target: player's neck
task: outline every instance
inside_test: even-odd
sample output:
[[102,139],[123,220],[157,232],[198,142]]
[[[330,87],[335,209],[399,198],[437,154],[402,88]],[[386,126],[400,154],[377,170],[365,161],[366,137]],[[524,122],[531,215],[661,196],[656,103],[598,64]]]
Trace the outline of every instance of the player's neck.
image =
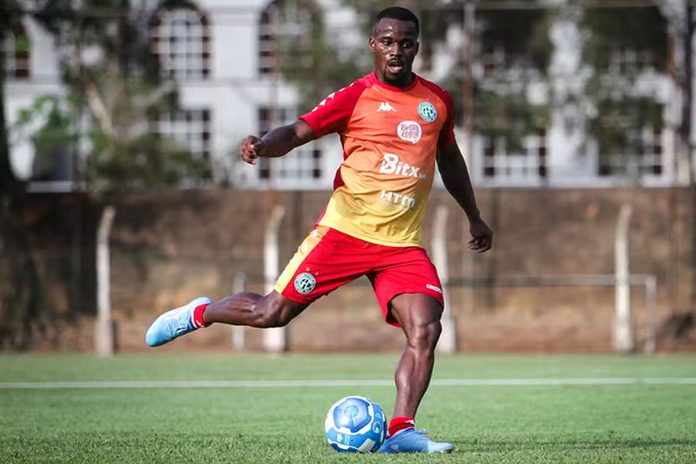
[[381,85],[387,88],[394,90],[401,91],[409,89],[415,85],[416,79],[416,74],[412,72],[408,75],[398,81],[389,81],[385,80],[383,75],[381,75],[376,71],[374,71],[373,74],[376,81]]

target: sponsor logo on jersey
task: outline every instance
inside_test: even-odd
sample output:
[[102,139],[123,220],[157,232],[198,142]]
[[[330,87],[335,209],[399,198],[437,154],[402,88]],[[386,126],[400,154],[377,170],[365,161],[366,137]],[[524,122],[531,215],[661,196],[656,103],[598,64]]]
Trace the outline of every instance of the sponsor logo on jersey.
[[402,121],[397,127],[397,134],[400,139],[416,144],[421,138],[422,134],[422,129],[419,123],[415,121],[410,121]]
[[387,102],[381,102],[377,110],[379,112],[396,112],[395,108],[389,103]]
[[315,289],[316,285],[316,279],[311,273],[305,272],[296,276],[294,283],[295,290],[299,293],[304,295],[309,293]]
[[436,120],[438,115],[437,111],[434,105],[430,102],[424,101],[419,104],[417,108],[418,113],[423,120],[428,123],[432,122]]
[[405,177],[412,177],[421,179],[426,177],[425,175],[420,173],[420,168],[416,166],[413,166],[406,162],[402,162],[397,154],[389,153],[384,153],[379,169],[379,173],[388,174],[392,174]]
[[416,201],[413,197],[400,193],[382,190],[380,193],[380,200],[385,203],[405,208],[410,209],[416,206]]

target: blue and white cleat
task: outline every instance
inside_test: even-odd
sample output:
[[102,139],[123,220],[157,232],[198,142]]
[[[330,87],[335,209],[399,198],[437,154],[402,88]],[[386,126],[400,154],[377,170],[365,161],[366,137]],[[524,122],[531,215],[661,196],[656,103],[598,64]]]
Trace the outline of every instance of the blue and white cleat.
[[170,310],[160,315],[152,324],[147,331],[145,339],[147,344],[151,347],[156,347],[162,345],[171,341],[178,337],[195,330],[199,327],[194,324],[193,317],[194,308],[204,304],[209,304],[212,302],[209,298],[201,297],[193,300],[184,306]]
[[386,440],[379,449],[380,453],[449,453],[453,451],[455,445],[445,442],[436,442],[430,439],[425,436],[425,430],[417,431],[412,428],[408,428],[401,431]]

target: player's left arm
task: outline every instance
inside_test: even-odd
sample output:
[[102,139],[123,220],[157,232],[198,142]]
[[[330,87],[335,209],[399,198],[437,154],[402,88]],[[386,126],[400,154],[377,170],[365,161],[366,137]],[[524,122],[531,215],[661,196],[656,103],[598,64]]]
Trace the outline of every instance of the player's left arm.
[[492,245],[493,232],[481,217],[476,201],[475,196],[468,169],[456,141],[443,141],[439,143],[437,155],[437,165],[445,187],[466,213],[470,224],[470,233],[472,238],[468,243],[469,248],[480,253],[484,252],[490,249]]

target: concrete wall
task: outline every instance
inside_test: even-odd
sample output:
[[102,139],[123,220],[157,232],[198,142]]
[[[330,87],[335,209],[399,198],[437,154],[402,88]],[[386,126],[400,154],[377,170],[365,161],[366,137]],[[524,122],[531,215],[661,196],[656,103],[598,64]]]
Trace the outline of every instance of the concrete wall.
[[[506,276],[522,276],[613,273],[614,230],[619,207],[626,202],[635,207],[630,231],[631,273],[655,275],[658,280],[657,319],[662,329],[658,350],[696,349],[696,331],[680,326],[685,335],[674,338],[673,315],[696,309],[690,305],[693,282],[692,237],[694,222],[686,189],[573,190],[479,190],[478,201],[485,218],[495,230],[494,250],[481,256],[467,251],[467,221],[451,198],[443,191],[434,191],[424,226],[425,244],[429,249],[433,213],[440,204],[450,208],[449,238],[450,308],[458,322],[460,350],[486,351],[509,350],[540,351],[610,351],[614,299],[611,287],[515,287],[506,285]],[[272,205],[284,204],[287,210],[281,235],[282,268],[323,209],[329,192],[259,192],[228,190],[160,191],[133,194],[110,201],[117,209],[112,236],[112,306],[117,324],[119,349],[126,351],[144,350],[143,335],[150,322],[162,310],[184,304],[193,297],[205,295],[218,299],[232,292],[235,274],[246,272],[250,290],[262,291],[263,230]],[[318,301],[289,325],[291,350],[395,350],[401,348],[401,332],[381,322],[381,314],[368,283],[364,278]],[[60,326],[76,300],[69,297],[43,298],[43,305],[63,304],[63,310],[51,309],[48,313],[56,322],[51,343],[35,342],[37,348],[92,349],[90,321],[94,314],[91,260],[93,240],[86,230],[95,225],[99,206],[91,202],[90,207],[80,206],[84,218],[81,237],[58,241],[43,228],[34,240],[35,256],[65,253],[66,244],[81,242],[82,268],[77,279],[82,284],[65,294],[83,292],[80,309],[74,308],[72,322]],[[163,348],[167,350],[232,349],[230,327],[212,327]],[[644,291],[637,287],[631,292],[639,342],[647,335]],[[260,330],[246,329],[249,349],[260,349]],[[54,209],[36,207],[35,214],[47,214]],[[73,214],[64,200],[61,216]],[[473,277],[479,286],[461,285]],[[61,294],[54,281],[52,295]],[[69,337],[60,335],[62,330],[75,334]],[[76,335],[76,327],[85,327]]]

